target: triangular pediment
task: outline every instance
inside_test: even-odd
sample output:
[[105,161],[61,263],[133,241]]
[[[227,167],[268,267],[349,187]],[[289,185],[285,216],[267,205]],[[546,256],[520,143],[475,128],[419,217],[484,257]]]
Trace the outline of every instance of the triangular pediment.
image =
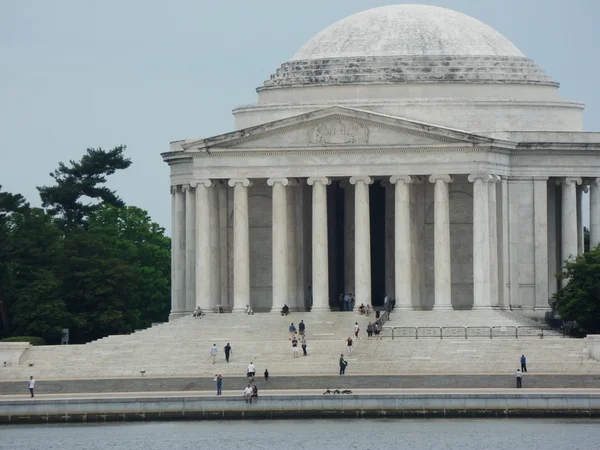
[[432,147],[460,145],[472,145],[493,142],[493,139],[461,131],[378,113],[350,108],[332,107],[316,111],[201,140],[188,142],[183,146],[185,150],[200,150],[208,148],[231,149],[262,149],[329,148],[374,147]]

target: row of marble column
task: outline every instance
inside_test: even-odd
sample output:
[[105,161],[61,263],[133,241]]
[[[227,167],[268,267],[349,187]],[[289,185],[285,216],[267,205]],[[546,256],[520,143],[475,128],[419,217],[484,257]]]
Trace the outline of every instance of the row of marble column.
[[[213,307],[211,284],[215,282],[211,272],[211,210],[209,206],[209,189],[214,182],[205,178],[184,186],[183,192],[173,188],[173,242],[172,269],[174,312],[189,309],[185,299],[195,299],[195,304],[208,311]],[[488,173],[473,173],[468,178],[473,184],[473,261],[474,309],[487,309],[498,305],[499,287],[498,222],[496,214],[496,185],[501,177]],[[394,244],[395,264],[394,272],[396,307],[400,309],[412,309],[411,294],[413,288],[411,231],[410,184],[423,182],[423,176],[394,175],[388,181],[395,186]],[[449,199],[449,185],[452,181],[450,174],[433,174],[427,180],[434,184],[434,310],[452,310]],[[307,182],[312,188],[312,311],[329,310],[327,187],[332,181],[326,177],[309,177]],[[278,312],[289,300],[288,282],[289,240],[288,225],[288,186],[298,182],[288,178],[271,178],[266,181],[272,188],[272,282],[273,294],[272,311]],[[243,311],[250,303],[250,271],[248,193],[251,179],[228,179],[228,185],[233,188],[233,311]],[[600,178],[583,180],[577,176],[557,179],[562,185],[562,259],[579,253],[578,221],[578,186],[590,186],[591,246],[600,244]],[[352,176],[349,181],[355,188],[355,295],[358,303],[371,304],[371,294],[369,186],[374,180],[368,176]],[[535,226],[542,229],[536,236],[547,237],[546,178],[534,181]],[[548,262],[547,242],[540,242],[539,247],[547,252],[536,252],[536,258]],[[547,306],[547,291],[535,305]]]

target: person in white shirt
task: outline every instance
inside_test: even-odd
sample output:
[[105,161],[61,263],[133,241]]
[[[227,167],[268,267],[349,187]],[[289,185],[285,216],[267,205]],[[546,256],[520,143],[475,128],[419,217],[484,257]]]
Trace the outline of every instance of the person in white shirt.
[[252,398],[253,390],[250,384],[248,384],[246,388],[244,390],[243,395],[245,399],[246,403],[252,403]]
[[211,363],[215,364],[216,362],[216,357],[218,350],[215,343],[213,346],[210,350],[210,354],[213,360],[213,362]]
[[354,327],[354,331],[355,337],[358,341],[359,338],[359,333],[360,329],[358,323],[359,322],[356,322]]
[[517,369],[516,374],[516,386],[517,388],[521,388],[522,386],[522,373],[520,369]]
[[252,362],[248,365],[247,372],[247,376],[252,379],[253,382],[256,370],[255,367]]
[[35,379],[31,375],[30,378],[28,382],[29,390],[32,398],[34,397],[35,381]]

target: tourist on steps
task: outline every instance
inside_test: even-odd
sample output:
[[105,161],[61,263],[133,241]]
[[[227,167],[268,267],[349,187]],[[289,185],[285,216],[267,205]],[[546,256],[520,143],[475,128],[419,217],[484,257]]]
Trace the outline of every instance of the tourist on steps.
[[299,324],[299,333],[302,337],[305,333],[305,325],[302,319]]
[[516,374],[516,386],[517,388],[521,388],[522,386],[522,377],[523,375],[520,369],[517,369]]
[[307,356],[307,340],[305,335],[303,335],[301,339],[301,344],[303,352],[303,356]]
[[264,375],[265,383],[268,383],[269,375],[270,377],[268,370],[269,369],[265,369]]
[[286,303],[281,310],[281,315],[283,316],[287,316],[289,313],[289,308]]
[[250,384],[249,383],[245,389],[244,388],[243,396],[245,400],[246,403],[252,403],[252,400],[253,390]]
[[298,358],[298,341],[296,337],[294,336],[292,339],[292,348],[293,358]]
[[214,380],[217,384],[217,396],[222,395],[222,374],[216,374]]
[[232,353],[232,349],[230,345],[230,343],[226,343],[228,344],[224,347],[224,352],[226,360],[226,362],[229,362],[230,356]]
[[216,357],[218,350],[215,343],[213,346],[210,350],[210,354],[212,358],[212,364],[215,364],[216,362]]
[[371,339],[373,335],[373,325],[370,321],[367,326],[367,333],[368,339]]
[[527,372],[526,359],[525,355],[523,354],[522,353],[520,360],[521,370],[524,374],[525,373]]
[[289,340],[290,340],[294,337],[295,337],[296,332],[296,328],[292,322],[288,329],[290,334]]
[[350,357],[352,354],[353,341],[351,337],[348,337],[346,340],[348,349],[348,353]]
[[342,353],[339,360],[340,374],[340,375],[344,375],[347,366],[347,362],[345,361],[344,356]]
[[355,337],[358,341],[359,338],[359,334],[360,330],[358,323],[359,322],[355,322],[354,331]]
[[254,364],[253,366],[253,362],[252,362],[248,365],[247,370],[247,375],[253,382],[256,370]]
[[28,382],[29,389],[31,397],[32,398],[34,397],[35,381],[35,380],[32,375],[30,378]]

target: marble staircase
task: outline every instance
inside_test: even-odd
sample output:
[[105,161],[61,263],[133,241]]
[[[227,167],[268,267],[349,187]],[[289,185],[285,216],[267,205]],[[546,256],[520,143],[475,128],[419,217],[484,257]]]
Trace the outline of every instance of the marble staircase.
[[[253,361],[260,375],[267,367],[272,375],[335,374],[338,370],[338,357],[344,352],[349,362],[348,373],[358,374],[463,373],[511,373],[517,369],[520,355],[527,354],[529,371],[539,373],[600,373],[600,364],[586,357],[586,341],[549,335],[542,339],[534,336],[517,339],[513,337],[490,338],[398,338],[391,340],[391,332],[387,328],[381,340],[366,340],[366,325],[373,317],[361,316],[353,312],[330,312],[326,313],[294,313],[287,317],[271,314],[210,314],[201,319],[186,317],[127,335],[113,335],[85,345],[32,347],[23,354],[18,365],[2,368],[0,373],[1,379],[26,379],[30,374],[39,379],[70,378],[138,377],[143,370],[146,376],[211,376],[218,372],[228,376],[245,374],[248,362]],[[523,326],[525,319],[496,311],[413,311],[393,313],[387,327],[508,327]],[[309,356],[293,359],[287,326],[292,322],[297,325],[302,318],[306,324]],[[356,341],[352,356],[348,356],[346,338],[353,335],[354,323],[359,322],[361,339]],[[212,364],[208,351],[214,343],[220,349],[216,365]],[[226,363],[222,350],[227,342],[231,343],[233,353],[230,363]]]

